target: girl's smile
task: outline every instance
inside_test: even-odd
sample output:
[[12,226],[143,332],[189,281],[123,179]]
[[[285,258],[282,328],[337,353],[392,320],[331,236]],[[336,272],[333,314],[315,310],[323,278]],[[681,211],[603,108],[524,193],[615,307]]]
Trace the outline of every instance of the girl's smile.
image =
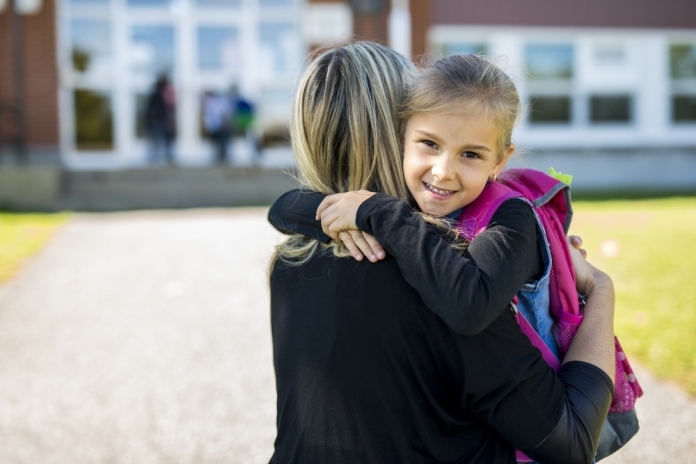
[[454,195],[457,191],[445,190],[439,189],[432,185],[425,182],[422,183],[426,186],[426,187],[436,198],[445,199],[450,196]]
[[508,156],[515,149],[512,145],[506,152],[501,154],[497,146],[497,133],[495,125],[481,116],[466,114],[420,113],[410,117],[406,127],[404,149],[404,174],[408,188],[422,211],[442,216],[446,215],[472,202],[481,192],[492,174],[498,175],[504,166]]

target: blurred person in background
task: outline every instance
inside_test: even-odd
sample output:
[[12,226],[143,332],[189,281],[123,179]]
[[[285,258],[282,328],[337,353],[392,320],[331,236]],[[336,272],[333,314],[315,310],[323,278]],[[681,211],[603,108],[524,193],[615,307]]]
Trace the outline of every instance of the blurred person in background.
[[162,75],[157,78],[147,99],[144,115],[146,135],[149,143],[149,160],[151,165],[173,164],[173,155],[172,148],[175,131],[175,105],[175,92],[167,75]]
[[251,152],[251,160],[253,164],[257,164],[260,154],[257,139],[253,127],[255,116],[255,109],[253,103],[240,94],[237,86],[233,85],[230,89],[230,99],[233,109],[233,129],[235,135],[244,137],[245,142],[248,148]]
[[232,126],[233,108],[231,100],[225,94],[210,91],[206,91],[203,98],[202,105],[202,110],[203,124],[206,132],[210,137],[215,148],[215,158],[218,165],[227,163],[228,147],[232,133]]

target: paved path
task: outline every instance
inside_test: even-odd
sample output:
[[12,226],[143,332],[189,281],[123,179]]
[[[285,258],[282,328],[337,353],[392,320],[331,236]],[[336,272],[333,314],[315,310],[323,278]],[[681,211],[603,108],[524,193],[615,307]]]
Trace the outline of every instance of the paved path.
[[[52,239],[47,248],[25,266],[19,276],[0,286],[0,463],[60,464],[107,463],[265,463],[270,458],[275,431],[275,402],[265,265],[279,236],[265,223],[265,211],[256,209],[78,215]],[[639,402],[643,430],[631,444],[606,463],[696,463],[696,403],[675,389],[657,383],[644,372],[638,373],[648,396]]]

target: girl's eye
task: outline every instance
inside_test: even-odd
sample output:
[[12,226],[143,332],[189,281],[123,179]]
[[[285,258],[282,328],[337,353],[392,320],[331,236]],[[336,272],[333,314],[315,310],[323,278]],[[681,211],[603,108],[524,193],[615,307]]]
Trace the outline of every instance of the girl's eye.
[[437,148],[437,147],[436,143],[430,140],[423,140],[420,142],[432,148]]
[[477,153],[473,152],[464,152],[462,155],[462,157],[475,159],[480,157]]

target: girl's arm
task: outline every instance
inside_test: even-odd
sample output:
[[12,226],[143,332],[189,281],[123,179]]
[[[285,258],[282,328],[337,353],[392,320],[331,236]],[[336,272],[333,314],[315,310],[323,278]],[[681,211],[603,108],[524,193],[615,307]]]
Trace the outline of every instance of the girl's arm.
[[[397,262],[405,278],[420,294],[427,306],[456,331],[465,335],[476,334],[489,325],[507,306],[517,291],[540,271],[540,259],[537,247],[537,233],[536,220],[531,209],[526,203],[516,200],[505,202],[494,216],[488,229],[479,235],[463,256],[453,249],[405,202],[384,194],[376,194],[360,205],[357,216],[357,227],[374,236]],[[316,209],[312,209],[321,194],[315,197],[295,191],[285,195],[272,206],[268,216],[271,223],[289,230],[291,220],[285,219],[287,209],[292,208],[294,218],[301,212],[299,226],[313,228],[314,236],[319,236],[322,225],[315,219]]]
[[524,201],[513,199],[505,202],[494,215],[488,228],[475,238],[463,256],[455,250],[406,203],[384,194],[376,194],[362,203],[357,211],[356,224],[359,229],[375,236],[389,254],[395,258],[405,278],[419,293],[427,306],[457,332],[464,335],[472,335],[478,333],[490,324],[508,305],[520,288],[543,271],[537,243],[537,222],[531,207]]
[[325,198],[334,196],[308,190],[297,189],[285,193],[273,203],[268,214],[268,220],[279,231],[286,234],[293,234],[297,233],[317,240],[323,243],[328,243],[332,238],[342,241],[356,260],[361,261],[364,255],[372,262],[376,262],[386,256],[382,247],[372,236],[354,228],[349,230],[344,229],[338,232],[334,233],[332,237],[323,232],[318,218],[314,217],[316,211]]
[[317,209],[327,195],[321,193],[308,190],[296,189],[285,193],[275,201],[269,209],[268,220],[276,229],[285,234],[300,234],[317,240],[323,243],[329,243],[332,239],[322,231],[321,223],[315,219]]

